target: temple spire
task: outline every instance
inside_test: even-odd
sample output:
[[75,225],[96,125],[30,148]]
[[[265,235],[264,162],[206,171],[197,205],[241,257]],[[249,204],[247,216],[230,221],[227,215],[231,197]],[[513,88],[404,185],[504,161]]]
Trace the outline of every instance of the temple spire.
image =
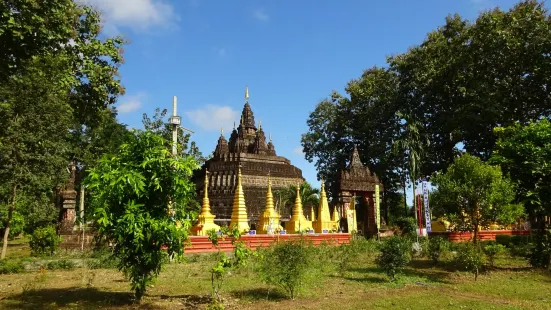
[[248,86],[246,86],[245,95],[245,99],[247,103],[249,98],[249,93]]
[[280,215],[276,212],[274,207],[273,196],[271,187],[272,185],[270,173],[268,173],[268,188],[266,196],[266,204],[264,212],[260,215],[259,226],[258,230],[260,234],[272,234],[276,231],[284,230],[279,223],[280,219]]
[[236,227],[241,232],[249,230],[248,218],[244,194],[242,184],[241,163],[238,168],[237,183],[233,204],[232,210],[232,214],[230,224],[230,228]]
[[208,183],[209,185],[208,177],[209,173],[208,170],[205,170],[204,191],[204,199],[203,197],[201,212],[198,217],[198,222],[192,229],[195,235],[204,236],[208,235],[208,231],[213,229],[217,231],[221,228],[213,222],[215,217],[216,216],[211,213],[210,204],[208,196]]
[[224,130],[222,126],[220,131],[221,135],[222,136],[223,136]]
[[300,183],[297,183],[296,197],[294,207],[293,207],[291,219],[286,223],[286,228],[288,233],[298,233],[305,230],[310,229],[312,225],[312,222],[307,220],[304,214],[302,203],[300,195]]
[[327,196],[326,194],[324,181],[322,178],[321,182],[320,201],[319,199],[318,213],[316,221],[314,221],[313,225],[314,230],[318,233],[328,232],[336,228],[336,223],[331,217]]

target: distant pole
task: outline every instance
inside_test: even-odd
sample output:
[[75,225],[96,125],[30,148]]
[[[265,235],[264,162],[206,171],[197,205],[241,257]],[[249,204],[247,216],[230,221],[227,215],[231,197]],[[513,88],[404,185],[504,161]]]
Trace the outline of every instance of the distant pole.
[[85,190],[84,185],[81,184],[80,191],[80,227],[82,231],[81,249],[83,252],[84,248],[84,239],[85,235],[84,230],[85,230],[84,219],[84,200]]
[[179,118],[177,115],[177,98],[175,95],[173,98],[173,116],[174,120],[178,119],[178,122],[172,122],[173,127],[172,130],[172,153],[175,157],[176,156],[177,152],[177,142],[178,126],[180,125]]

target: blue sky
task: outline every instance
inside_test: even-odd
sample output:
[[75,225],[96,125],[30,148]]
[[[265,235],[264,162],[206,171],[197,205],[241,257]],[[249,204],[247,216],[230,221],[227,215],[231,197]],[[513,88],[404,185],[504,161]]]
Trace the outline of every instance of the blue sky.
[[265,131],[272,134],[277,153],[290,159],[293,164],[302,169],[304,177],[315,186],[319,186],[314,165],[305,160],[300,147],[300,136],[307,131],[306,119],[317,103],[335,90],[342,92],[348,81],[361,75],[362,71],[375,65],[384,66],[386,56],[404,52],[411,46],[421,43],[428,32],[443,24],[448,14],[457,12],[465,18],[475,19],[479,11],[499,5],[506,10],[518,1],[506,0],[397,0],[378,1],[356,0],[236,0],[230,1],[178,0],[80,0],[96,6],[104,13],[104,34],[123,34],[130,42],[125,48],[125,63],[120,70],[122,80],[127,92],[117,103],[120,121],[136,128],[141,128],[142,113],[152,114],[156,107],[171,109],[172,97],[178,96],[178,109],[184,126],[195,131],[193,138],[205,155],[213,151],[222,126],[228,138],[234,120],[238,122],[244,102],[245,85],[249,87],[251,105],[257,122],[261,121]]

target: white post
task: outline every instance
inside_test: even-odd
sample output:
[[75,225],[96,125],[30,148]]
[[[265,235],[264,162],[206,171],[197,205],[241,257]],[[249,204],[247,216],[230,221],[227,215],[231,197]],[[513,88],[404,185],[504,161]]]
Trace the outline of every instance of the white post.
[[80,193],[80,226],[82,233],[81,247],[81,251],[84,251],[84,241],[85,235],[84,231],[85,227],[84,222],[84,199],[85,191],[84,186],[85,185],[81,184]]
[[[178,126],[175,124],[173,124],[172,135],[172,153],[175,157],[177,153],[177,132]],[[177,98],[175,95],[173,98],[173,116],[177,116]]]

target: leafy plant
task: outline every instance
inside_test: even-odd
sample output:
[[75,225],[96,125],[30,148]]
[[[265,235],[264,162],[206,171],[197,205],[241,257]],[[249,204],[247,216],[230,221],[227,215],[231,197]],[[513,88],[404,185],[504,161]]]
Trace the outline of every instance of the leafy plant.
[[91,169],[85,182],[92,198],[94,219],[97,225],[99,236],[114,243],[113,255],[118,258],[118,268],[129,278],[137,300],[140,301],[148,286],[159,273],[167,255],[179,257],[183,254],[183,243],[187,236],[191,223],[185,219],[187,203],[194,198],[194,186],[190,179],[193,170],[198,166],[192,157],[173,157],[166,148],[162,137],[147,131],[134,131],[117,155],[103,157],[95,168]]
[[394,236],[386,240],[385,240],[380,249],[380,253],[376,261],[377,265],[383,270],[392,281],[394,281],[396,276],[403,268],[407,266],[411,259],[410,254],[410,242],[405,238],[397,236]]
[[22,261],[20,260],[8,259],[1,259],[0,262],[0,274],[15,274],[23,272],[25,269]]
[[402,235],[407,236],[415,236],[416,234],[416,230],[418,226],[415,220],[415,218],[411,217],[401,217],[397,219],[396,219],[395,223],[399,228],[401,232]]
[[62,239],[57,235],[55,227],[51,226],[46,226],[48,227],[37,228],[33,233],[29,242],[31,250],[31,254],[34,256],[47,255],[53,255],[59,245]]
[[484,264],[485,259],[484,254],[479,248],[478,246],[470,242],[465,242],[465,243],[457,245],[457,251],[455,259],[456,264],[461,268],[471,272],[475,275],[475,282],[477,279],[480,271]]
[[540,232],[536,237],[534,241],[534,244],[528,254],[530,264],[534,267],[548,269],[551,265],[551,234],[548,230],[544,232]]
[[433,237],[429,238],[428,247],[428,254],[435,264],[438,263],[438,262],[440,258],[443,253],[449,250],[449,242],[445,239],[441,237],[437,236],[438,237]]
[[245,246],[244,242],[239,240],[241,237],[241,233],[237,227],[233,227],[231,230],[226,227],[221,227],[221,237],[214,229],[208,231],[209,239],[213,245],[218,246],[220,238],[224,238],[225,233],[231,238],[234,249],[233,258],[228,258],[224,252],[218,251],[218,259],[216,265],[211,270],[211,279],[212,295],[214,303],[210,305],[214,309],[223,309],[222,299],[220,293],[226,276],[230,270],[237,270],[247,264],[248,260],[252,253],[252,252],[249,248]]
[[313,258],[313,252],[303,239],[293,241],[285,241],[273,244],[270,248],[266,250],[260,264],[259,272],[262,280],[267,284],[276,286],[282,288],[292,300],[296,297],[298,293],[307,283],[308,277],[312,275],[313,265],[311,261]]
[[490,244],[483,247],[483,250],[489,261],[490,267],[494,267],[495,259],[496,256],[504,251],[505,251],[506,247],[500,244],[494,243],[496,244]]
[[45,267],[49,270],[71,270],[75,269],[76,265],[77,264],[73,261],[65,259],[60,259],[62,260],[56,260],[48,262],[49,263]]

